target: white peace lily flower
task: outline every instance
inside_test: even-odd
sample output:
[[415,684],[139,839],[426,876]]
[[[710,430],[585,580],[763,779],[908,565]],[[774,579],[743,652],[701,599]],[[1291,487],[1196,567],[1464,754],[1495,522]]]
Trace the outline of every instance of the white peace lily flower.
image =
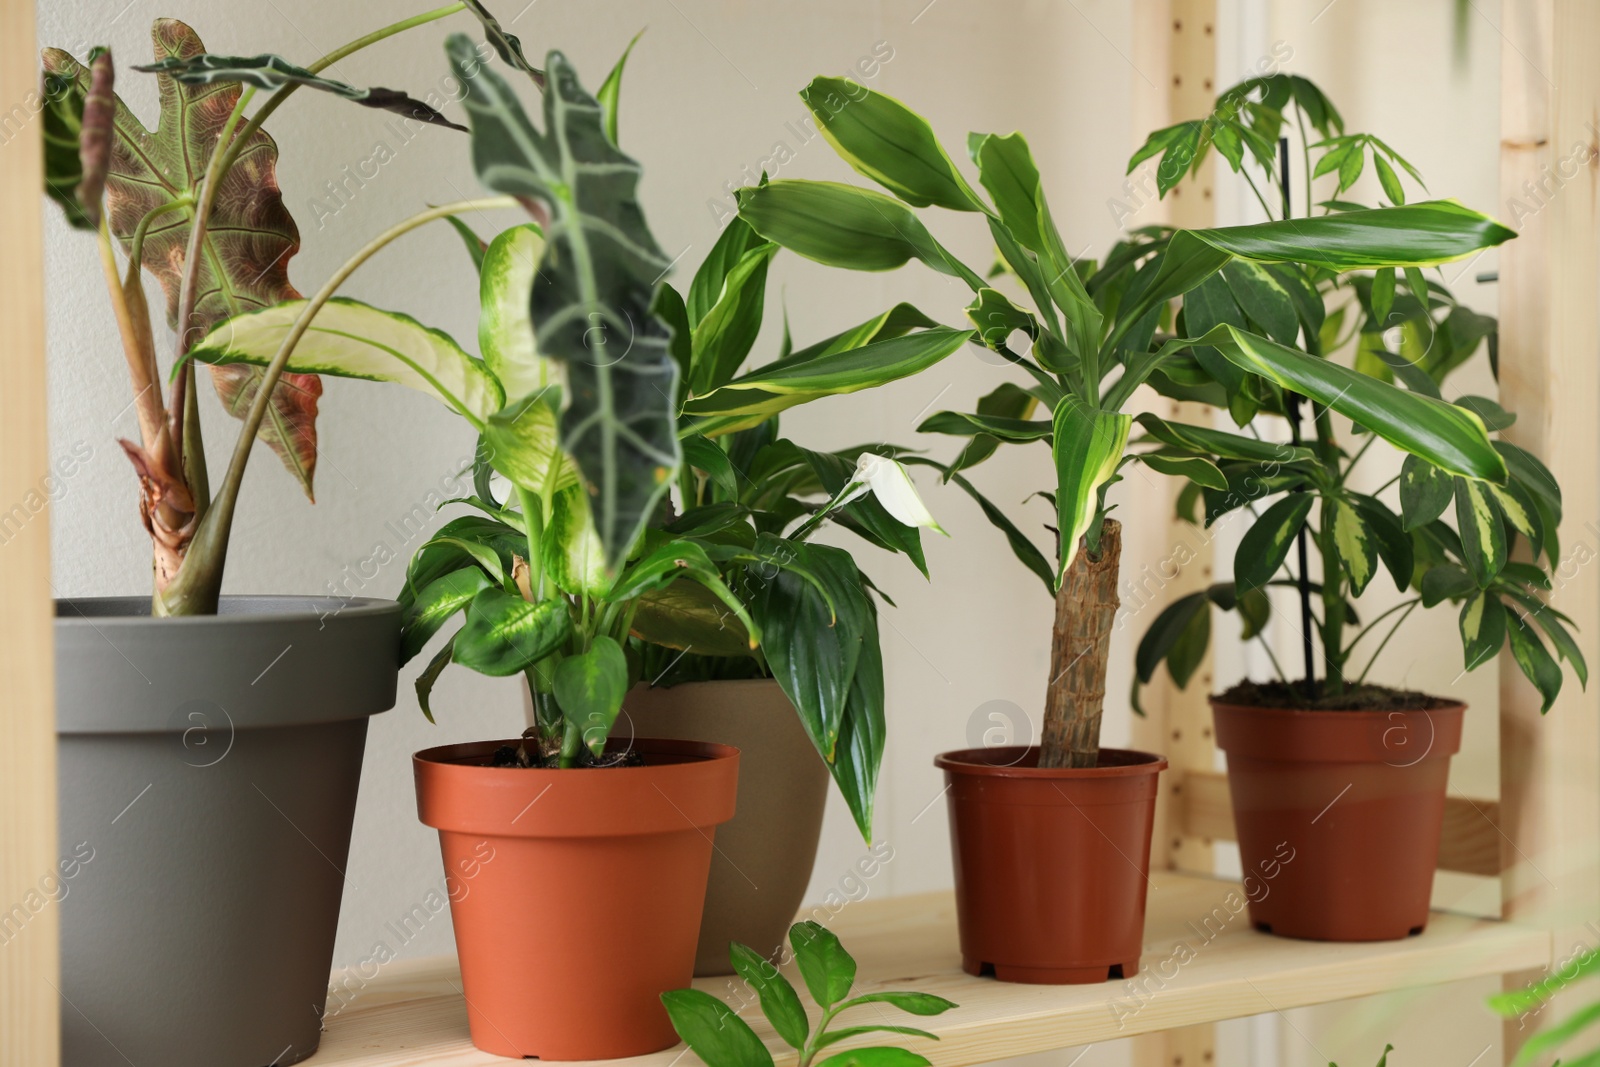
[[935,520],[922,501],[905,467],[892,458],[866,452],[860,455],[852,481],[862,487],[855,495],[868,491],[872,492],[888,513],[897,520],[911,527],[928,527],[942,534],[946,533]]

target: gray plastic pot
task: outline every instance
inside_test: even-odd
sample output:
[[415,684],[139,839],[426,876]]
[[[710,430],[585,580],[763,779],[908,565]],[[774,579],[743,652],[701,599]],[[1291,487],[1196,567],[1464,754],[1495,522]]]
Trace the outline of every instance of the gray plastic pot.
[[224,597],[219,616],[151,619],[147,597],[59,600],[55,625],[61,881],[63,1067],[126,1067],[127,1063],[183,1067],[281,1067],[309,1057],[318,1044],[368,720],[395,703],[401,609],[391,601],[299,597]]
[[795,710],[774,679],[682,683],[670,688],[634,687],[624,700],[624,718],[613,731],[613,736],[625,736],[630,727],[635,736],[717,742],[739,748],[741,761],[734,819],[718,827],[696,958],[695,976],[730,975],[729,943],[736,940],[767,956],[778,950],[803,901],[815,861],[829,784],[828,772],[801,725]]

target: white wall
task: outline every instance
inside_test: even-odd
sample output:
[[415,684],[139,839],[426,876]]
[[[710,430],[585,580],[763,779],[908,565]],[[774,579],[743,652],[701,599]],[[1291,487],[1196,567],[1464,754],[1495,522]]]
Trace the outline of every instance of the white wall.
[[[927,114],[959,160],[967,130],[1028,133],[1071,250],[1103,250],[1118,232],[1112,210],[1131,145],[1132,23],[1128,0],[895,0],[757,4],[728,0],[637,0],[601,5],[555,0],[502,0],[497,7],[534,54],[559,45],[594,87],[635,30],[648,26],[624,81],[622,141],[646,166],[644,200],[654,232],[686,280],[719,233],[714,203],[776,158],[783,176],[856,180],[820,139],[802,145],[790,127],[806,113],[795,93],[814,73],[842,73],[882,42],[894,52],[872,83]],[[929,585],[902,559],[862,554],[864,566],[901,607],[883,616],[891,736],[879,796],[878,836],[894,843],[897,857],[869,886],[873,895],[916,892],[950,885],[946,821],[933,754],[966,744],[975,710],[993,699],[1014,702],[1038,723],[1048,653],[1050,600],[963,494],[918,479],[951,538],[928,537]],[[270,454],[258,447],[239,515],[226,592],[322,593],[392,552],[365,592],[393,596],[416,540],[397,533],[398,523],[471,453],[471,433],[430,401],[404,390],[327,380],[322,406],[317,506],[310,507]],[[1322,81],[1355,126],[1375,128],[1416,161],[1439,193],[1493,206],[1497,37],[1474,26],[1472,81],[1449,79],[1446,0],[1406,6],[1342,0],[1313,25],[1311,4],[1230,0],[1239,33],[1222,37],[1224,79],[1280,38],[1294,46],[1293,68]],[[113,439],[137,434],[92,242],[51,218],[48,233],[52,446],[59,454],[85,443],[94,454],[54,503],[54,582],[59,595],[140,594],[148,590],[148,544],[137,519],[134,483]],[[479,195],[460,134],[426,129],[404,144],[380,116],[307,91],[268,124],[283,150],[278,175],[305,242],[289,273],[307,291],[381,228],[429,204]],[[433,835],[416,821],[408,755],[421,747],[516,732],[521,726],[517,685],[452,670],[435,691],[438,726],[423,721],[410,694],[416,663],[403,676],[399,706],[373,721],[336,959],[354,963],[443,876]],[[98,42],[117,49],[123,97],[149,122],[155,121],[154,81],[127,68],[148,55],[147,25],[158,14],[189,20],[217,53],[279,52],[303,62],[420,5],[283,0],[261,5],[203,0],[57,0],[40,6],[40,41],[82,53]],[[787,433],[822,448],[878,438],[918,444],[945,458],[951,444],[912,433],[923,412],[966,405],[1000,379],[992,359],[969,349],[921,377],[872,394],[834,399],[784,416]],[[956,284],[917,267],[885,275],[843,274],[783,256],[772,273],[802,345],[905,299],[955,325],[966,298]],[[475,334],[475,285],[456,237],[441,225],[409,236],[360,271],[346,291],[449,331],[470,348]],[[447,73],[440,46],[445,29],[474,30],[460,15],[346,59],[329,73],[360,85],[387,85],[425,94]],[[1459,684],[1453,619],[1439,615],[1385,655],[1386,679],[1439,690],[1470,682],[1473,703],[1494,706],[1489,669]],[[1045,505],[1019,502],[1051,481],[1044,449],[1001,455],[973,480],[1044,539]],[[865,847],[833,798],[811,892],[820,898]],[[1114,642],[1106,743],[1125,741],[1132,625]],[[972,217],[934,216],[936,235],[976,266],[989,262],[989,239]],[[1158,521],[1156,499],[1136,478],[1125,487],[1121,514],[1133,534],[1126,573],[1142,567],[1140,525]],[[203,391],[213,467],[228,455],[235,426]],[[380,141],[394,157],[340,202],[327,189],[378,152]],[[1492,749],[1479,744],[1490,716],[1475,715],[1474,792],[1492,791]],[[403,949],[419,956],[450,951],[449,926],[442,918]],[[1122,1049],[1092,1049],[1083,1067],[1124,1061]],[[1248,1033],[1235,1027],[1225,1039],[1244,1063]],[[775,352],[777,332],[767,330],[757,359]],[[1240,210],[1218,194],[1222,216]]]

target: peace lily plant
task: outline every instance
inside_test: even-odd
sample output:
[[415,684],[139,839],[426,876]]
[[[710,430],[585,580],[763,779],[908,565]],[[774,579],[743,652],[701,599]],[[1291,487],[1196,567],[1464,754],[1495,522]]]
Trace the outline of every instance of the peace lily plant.
[[[544,89],[545,129],[535,128],[505,81],[458,35],[447,49],[464,86],[479,178],[510,197],[442,206],[402,222],[363,250],[312,300],[288,301],[223,322],[195,345],[189,357],[216,366],[251,365],[399,383],[435,396],[481,435],[471,515],[450,520],[413,558],[401,598],[406,610],[403,657],[412,658],[456,615],[463,622],[421,673],[416,687],[425,712],[436,677],[453,661],[490,675],[526,677],[538,724],[510,758],[523,765],[569,767],[606,760],[605,745],[628,687],[642,679],[773,675],[789,697],[866,835],[884,739],[883,678],[873,588],[847,552],[808,539],[828,519],[924,567],[919,527],[934,525],[890,449],[807,450],[778,435],[778,412],[820,397],[872,387],[916,372],[949,355],[972,337],[903,306],[801,350],[785,342],[776,361],[739,376],[762,322],[767,264],[778,248],[736,219],[726,229],[683,295],[661,281],[668,268],[634,198],[640,167],[616,147],[617,102],[626,54],[592,98],[557,52],[535,79]],[[333,295],[338,284],[379,247],[426,221],[521,202],[536,219],[483,243],[461,224],[480,268],[480,357],[406,315]],[[512,37],[500,58],[533,74]],[[497,499],[494,474],[513,487],[509,500]]]
[[[972,186],[923,118],[890,97],[830,78],[817,78],[800,95],[843,160],[887,191],[821,181],[784,180],[740,191],[740,217],[765,238],[824,264],[858,270],[893,270],[913,259],[968,286],[973,300],[963,309],[984,344],[1021,373],[979,400],[972,412],[938,412],[921,429],[968,438],[944,475],[972,493],[1018,555],[1058,598],[1039,764],[1044,767],[1096,766],[1108,644],[1115,612],[1120,534],[1104,497],[1130,462],[1213,485],[1226,485],[1216,461],[1311,463],[1313,450],[1267,444],[1254,437],[1140,415],[1140,425],[1161,448],[1130,452],[1133,401],[1142,385],[1164,390],[1195,375],[1227,383],[1240,409],[1284,410],[1292,393],[1308,398],[1320,416],[1342,414],[1482,497],[1508,481],[1507,462],[1476,412],[1421,392],[1405,390],[1322,357],[1317,341],[1326,316],[1315,284],[1356,271],[1414,269],[1462,258],[1510,238],[1512,231],[1452,201],[1433,201],[1204,230],[1159,229],[1114,250],[1103,264],[1073,258],[1056,226],[1027,142],[1021,134],[970,134],[966,145],[982,191]],[[1054,458],[1057,547],[1050,560],[960,473],[992,455],[1000,443],[1047,442]],[[1260,158],[1275,148],[1258,126],[1271,123],[1268,104],[1256,105],[1257,127],[1222,112],[1165,136],[1181,159],[1213,144],[1231,160],[1246,150]],[[915,210],[932,206],[977,217],[992,237],[1008,280],[994,280],[960,260],[935,240]],[[1250,314],[1201,322],[1195,297],[1224,285]],[[1249,81],[1278,104],[1284,94],[1321,99],[1304,80],[1281,75]],[[832,110],[823,101],[849,95],[850,106]]]

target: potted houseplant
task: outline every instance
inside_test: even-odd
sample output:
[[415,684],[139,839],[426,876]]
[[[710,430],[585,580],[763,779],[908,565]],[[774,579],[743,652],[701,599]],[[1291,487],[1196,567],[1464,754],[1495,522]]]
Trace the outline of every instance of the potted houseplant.
[[[1296,856],[1267,898],[1250,903],[1256,927],[1287,936],[1337,940],[1383,940],[1420,932],[1427,922],[1450,757],[1459,746],[1464,705],[1449,698],[1388,688],[1367,681],[1379,654],[1418,606],[1456,603],[1466,670],[1491,661],[1506,645],[1549,709],[1562,684],[1561,658],[1586,684],[1586,664],[1562,614],[1540,601],[1559,557],[1560,488],[1537,457],[1505,441],[1494,442],[1505,477],[1480,481],[1453,475],[1418,454],[1405,455],[1399,474],[1375,493],[1358,493],[1352,473],[1376,439],[1357,428],[1346,438],[1327,411],[1318,408],[1304,454],[1289,462],[1254,462],[1210,453],[1202,444],[1152,433],[1156,453],[1206,459],[1222,478],[1193,482],[1179,500],[1187,522],[1248,522],[1233,562],[1233,580],[1174,601],[1151,624],[1137,650],[1137,681],[1148,682],[1163,661],[1176,684],[1186,686],[1209,641],[1211,606],[1240,612],[1246,633],[1268,648],[1266,588],[1287,585],[1297,593],[1303,677],[1244,683],[1212,698],[1218,745],[1227,752],[1234,813],[1244,866],[1251,870],[1287,841]],[[1400,291],[1393,268],[1341,278],[1288,265],[1299,287],[1333,308],[1318,328],[1303,324],[1306,350],[1330,358],[1349,347],[1356,370],[1436,400],[1450,374],[1486,349],[1493,367],[1495,321],[1458,304],[1445,287],[1408,268]],[[1295,120],[1322,136],[1304,155],[1307,175],[1338,172],[1335,199],[1305,210],[1295,221],[1361,209],[1343,198],[1370,156],[1385,197],[1397,206],[1407,199],[1398,170],[1416,172],[1377,137],[1345,132],[1338,111],[1300,86],[1246,82],[1224,95],[1218,107],[1254,114],[1258,137],[1275,140],[1277,127],[1260,123],[1292,104]],[[1204,294],[1208,322],[1266,321],[1271,308],[1208,280],[1190,296]],[[1201,369],[1195,385],[1243,424],[1254,412],[1234,383]],[[1363,621],[1354,607],[1379,571],[1386,571],[1404,599]],[[1498,432],[1516,418],[1487,397],[1460,395],[1451,402]],[[1299,414],[1294,404],[1261,410],[1285,418],[1298,442]],[[1385,331],[1399,331],[1398,352],[1386,351]],[[1172,134],[1158,130],[1140,156]],[[1528,542],[1525,557],[1512,558],[1519,536]],[[1249,161],[1229,158],[1236,171]]]
[[[1118,526],[1106,517],[1105,492],[1125,462],[1142,461],[1158,471],[1212,478],[1192,455],[1135,456],[1125,450],[1133,416],[1126,410],[1139,386],[1184,375],[1200,351],[1269,404],[1291,389],[1465,478],[1504,480],[1505,466],[1473,413],[1404,391],[1317,357],[1255,327],[1219,323],[1191,342],[1192,326],[1173,332],[1172,302],[1216,275],[1273,280],[1287,262],[1329,271],[1415,266],[1468,255],[1511,235],[1492,221],[1448,201],[1222,229],[1161,231],[1135,250],[1115,249],[1103,267],[1071,258],[1052,220],[1037,170],[1022,135],[972,135],[967,143],[986,197],[971,186],[923,119],[895,100],[838,79],[818,78],[801,94],[840,157],[893,194],[828,182],[780,181],[739,192],[741,215],[760,235],[822,263],[855,269],[890,270],[914,259],[967,284],[975,296],[966,311],[987,345],[1025,376],[984,396],[973,413],[936,413],[921,429],[969,438],[945,475],[976,495],[962,471],[988,458],[1002,442],[1049,441],[1055,463],[1056,552],[1050,561],[1000,510],[980,498],[983,509],[1056,597],[1057,612],[1039,748],[972,750],[939,756],[949,783],[964,968],[1004,979],[1041,982],[1101,981],[1138,966],[1158,756],[1098,748],[1108,641],[1117,604]],[[1018,287],[999,282],[1034,307],[1028,310],[937,243],[912,209],[931,205],[976,215],[985,223]],[[1242,435],[1157,422],[1162,434],[1207,441],[1214,453],[1261,459],[1262,442]],[[1293,315],[1321,321],[1320,303],[1296,299]],[[1245,145],[1232,124],[1228,150]]]
[[[160,123],[148,130],[115,94],[113,57],[100,48],[83,62],[56,48],[44,51],[46,187],[73,226],[95,235],[133,389],[140,440],[120,442],[138,477],[140,516],[152,544],[152,596],[59,600],[56,623],[59,823],[63,854],[96,857],[91,871],[62,902],[63,1056],[70,1065],[124,1058],[198,1067],[250,1067],[301,1060],[317,1047],[368,717],[393,705],[401,609],[390,601],[220,594],[236,500],[255,440],[268,443],[310,494],[316,455],[318,379],[247,367],[224,368],[212,376],[220,398],[244,424],[226,473],[214,484],[207,470],[194,369],[180,361],[192,341],[235,311],[294,296],[287,269],[300,238],[274,178],[277,146],[260,125],[300,85],[310,85],[428,122],[444,121],[431,106],[390,90],[360,90],[314,73],[344,55],[450,12],[446,9],[386,26],[302,69],[270,56],[241,61],[255,70],[250,91],[178,80],[204,46],[188,25],[161,18],[151,33],[162,94]],[[162,284],[180,366],[167,390],[141,276],[147,271]],[[251,115],[246,113],[257,86],[277,91]]]
[[[438,674],[451,662],[528,681],[534,720],[522,738],[418,753],[419,810],[453,861],[494,836],[496,862],[480,871],[472,899],[453,908],[475,1043],[505,1055],[577,1058],[639,1054],[672,1044],[672,1028],[655,995],[689,980],[716,826],[732,816],[737,753],[729,746],[645,738],[617,726],[624,695],[650,657],[630,633],[685,650],[712,624],[714,643],[765,648],[773,669],[816,686],[795,703],[801,723],[867,817],[882,744],[882,680],[871,588],[845,552],[805,541],[828,515],[885,519],[876,536],[915,540],[915,528],[890,518],[880,499],[914,522],[927,516],[901,500],[910,483],[892,459],[867,455],[798,529],[759,525],[745,506],[712,507],[694,487],[683,515],[665,513],[662,498],[680,476],[679,436],[698,469],[716,477],[731,463],[701,432],[766,420],[770,412],[687,431],[678,421],[680,330],[654,312],[665,267],[633,198],[639,167],[615,147],[616,69],[603,106],[585,92],[562,56],[552,53],[548,75],[529,66],[515,40],[500,35],[501,57],[532,74],[545,93],[546,133],[537,133],[504,80],[479,62],[465,37],[450,39],[450,58],[467,89],[476,164],[485,183],[518,195],[536,218],[483,244],[464,230],[480,262],[482,360],[408,317],[323,292],[228,320],[195,345],[190,358],[218,365],[285,362],[291,369],[396,382],[429,392],[470,422],[481,437],[471,515],[450,521],[417,552],[408,571],[402,656],[413,657],[457,614],[464,620],[417,680],[425,712]],[[807,356],[806,371],[779,385],[795,402],[907,374],[957,348],[969,334],[904,322]],[[595,953],[585,924],[525,924],[531,871],[573,865],[573,877],[543,891],[538,905],[554,914],[605,913],[626,953]],[[500,198],[424,211],[362,252],[436,217],[518,201]],[[498,501],[494,474],[514,486],[515,503]],[[599,236],[580,248],[570,243],[590,230]],[[583,187],[588,172],[615,179]],[[806,666],[833,657],[832,671]]]

